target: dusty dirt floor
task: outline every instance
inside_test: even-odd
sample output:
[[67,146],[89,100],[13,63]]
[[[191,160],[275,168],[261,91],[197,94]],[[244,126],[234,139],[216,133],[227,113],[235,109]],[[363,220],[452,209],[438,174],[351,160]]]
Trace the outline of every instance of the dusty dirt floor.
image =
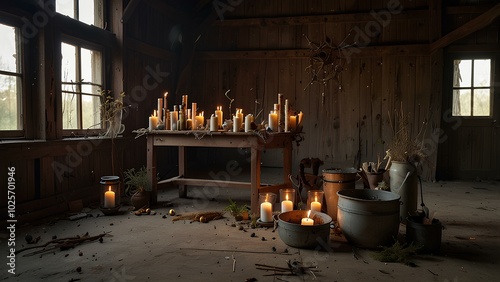
[[[83,209],[89,216],[81,219],[70,221],[63,215],[20,227],[16,231],[16,250],[30,246],[26,243],[25,236],[40,237],[39,245],[46,243],[56,237],[61,238],[87,234],[92,236],[107,232],[102,241],[85,242],[68,250],[54,250],[47,253],[25,256],[39,249],[23,251],[16,256],[15,275],[8,273],[5,264],[8,253],[7,240],[9,234],[2,229],[0,250],[4,260],[0,281],[444,281],[464,282],[469,281],[500,281],[500,187],[499,182],[439,182],[424,184],[424,197],[426,205],[444,225],[440,253],[411,256],[406,263],[385,263],[373,259],[374,250],[354,248],[341,236],[331,233],[327,247],[321,247],[316,250],[297,249],[284,244],[273,228],[251,228],[247,222],[237,222],[227,213],[225,218],[204,223],[185,221],[173,222],[167,211],[173,209],[179,214],[197,211],[222,211],[230,198],[238,203],[249,203],[249,191],[243,189],[190,187],[187,198],[179,199],[177,189],[165,189],[160,192],[158,206],[153,209],[157,214],[137,216],[130,213],[127,206],[123,206],[119,215],[105,216],[97,209],[90,207]],[[287,262],[300,261],[304,266],[313,267],[314,275],[307,271],[303,274],[289,275],[258,269],[256,264],[287,268]],[[401,225],[400,230],[404,239],[405,227]]]

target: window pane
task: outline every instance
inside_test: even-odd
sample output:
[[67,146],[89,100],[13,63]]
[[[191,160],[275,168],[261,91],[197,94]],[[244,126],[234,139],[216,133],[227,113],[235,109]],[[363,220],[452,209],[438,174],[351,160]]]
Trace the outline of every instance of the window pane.
[[75,11],[74,0],[56,0],[56,12],[70,17],[71,18],[76,19],[75,15]]
[[82,93],[94,94],[98,94],[98,90],[102,88],[102,72],[101,53],[97,51],[81,48],[81,79],[85,82],[90,82],[98,85],[82,85]]
[[16,34],[16,28],[8,25],[0,24],[0,37],[2,38],[2,42],[0,45],[0,70],[12,72],[19,73],[18,67],[20,62],[20,57],[16,51],[17,47]]
[[79,3],[79,20],[89,25],[95,25],[94,22],[94,1],[92,0],[86,0],[84,1],[80,0]]
[[62,93],[62,100],[63,122],[63,129],[78,129],[77,110],[77,95],[75,94],[66,93]]
[[474,60],[474,87],[489,87],[490,85],[491,74],[490,72],[491,64],[489,59],[485,60]]
[[99,113],[100,105],[100,100],[99,96],[82,95],[82,111],[83,127],[84,129],[92,127],[93,128],[101,128],[100,119],[100,111]]
[[[62,82],[76,82],[76,75],[77,63],[76,65],[77,50],[76,46],[74,46],[64,43],[61,44],[62,62],[62,68],[61,72],[62,76]],[[65,87],[63,83],[63,90],[76,91],[75,86],[73,85],[66,86]]]
[[23,130],[21,99],[21,82],[20,78],[13,76],[4,75],[0,75],[0,130]]
[[472,60],[455,60],[454,63],[454,72],[453,87],[471,87],[472,65]]
[[455,116],[470,116],[471,114],[471,92],[468,88],[464,90],[453,90],[453,104],[452,115]]
[[473,101],[473,116],[490,116],[490,90],[488,89],[476,89],[474,90]]

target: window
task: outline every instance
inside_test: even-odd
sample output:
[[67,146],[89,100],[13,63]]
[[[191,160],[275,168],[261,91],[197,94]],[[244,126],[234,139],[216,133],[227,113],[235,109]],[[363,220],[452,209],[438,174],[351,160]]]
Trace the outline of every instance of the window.
[[452,116],[479,117],[490,117],[492,114],[492,97],[491,68],[492,60],[490,59],[468,59],[464,60],[454,60],[453,81],[453,89]]
[[23,130],[22,86],[22,68],[21,61],[22,55],[20,51],[20,28],[0,23],[0,36],[2,39],[0,46],[0,131],[18,131]]
[[61,68],[62,110],[63,126],[63,130],[73,130],[95,128],[101,128],[101,122],[100,107],[101,103],[99,90],[104,89],[103,84],[103,57],[102,52],[96,49],[86,48],[77,44],[62,41],[61,46],[62,59]]
[[56,12],[68,16],[73,19],[80,21],[87,24],[92,25],[103,28],[103,0],[56,0]]

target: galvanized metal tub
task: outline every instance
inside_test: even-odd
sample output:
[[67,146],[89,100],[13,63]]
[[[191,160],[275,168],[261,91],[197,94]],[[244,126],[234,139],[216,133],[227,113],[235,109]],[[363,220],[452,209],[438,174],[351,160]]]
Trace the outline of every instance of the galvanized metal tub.
[[302,210],[295,210],[278,214],[278,232],[282,241],[289,246],[299,248],[315,248],[319,246],[324,246],[329,243],[330,226],[332,219],[329,215],[319,212],[311,212],[310,216],[308,216],[314,220],[314,226],[302,226],[301,223],[302,218],[306,218],[308,211]]
[[351,190],[343,190],[338,192],[338,223],[342,232],[350,244],[364,248],[376,248],[383,245],[392,245],[396,240],[399,229],[399,222],[400,196],[395,193],[379,190],[357,189]]

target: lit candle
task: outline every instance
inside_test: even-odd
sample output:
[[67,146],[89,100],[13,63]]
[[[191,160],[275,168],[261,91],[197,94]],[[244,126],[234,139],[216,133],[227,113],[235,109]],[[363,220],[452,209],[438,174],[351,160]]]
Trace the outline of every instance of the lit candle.
[[242,123],[242,119],[238,116],[240,115],[234,115],[233,118],[233,132],[239,132],[239,128],[240,130]]
[[277,113],[278,127],[278,131],[281,132],[281,128],[280,124],[282,123],[283,114],[282,116],[283,106],[283,94],[279,93],[278,94],[278,100]]
[[314,202],[313,200],[311,203],[310,209],[313,211],[320,212],[321,212],[321,203],[319,202],[318,201],[316,197]]
[[238,118],[239,118],[242,123],[244,119],[244,116],[242,110],[243,109],[237,108],[236,110],[236,114]]
[[199,129],[199,128],[204,126],[204,114],[202,111],[200,114],[195,117],[194,125],[195,129]]
[[278,127],[278,122],[277,115],[275,111],[271,111],[269,115],[269,119],[268,124],[269,122],[269,127],[270,127],[272,131],[277,131]]
[[115,194],[112,190],[111,192],[111,186],[109,186],[109,190],[105,192],[104,204],[104,208],[114,208],[115,206]]
[[245,132],[249,132],[253,129],[251,129],[251,125],[254,120],[254,118],[252,114],[247,114],[249,115],[245,116]]
[[217,106],[215,113],[216,117],[217,115],[218,121],[218,127],[221,128],[222,128],[223,120],[223,115],[222,106]]
[[301,223],[301,225],[308,226],[313,226],[314,224],[314,220],[310,218],[309,219],[310,213],[312,211],[309,211],[307,216],[306,218],[302,218]]
[[149,124],[148,128],[150,131],[156,129],[156,128],[158,124],[158,117],[156,115],[156,109],[152,116],[149,117]]
[[288,193],[286,196],[286,200],[283,200],[281,203],[281,212],[293,211],[293,202],[289,200],[288,199]]
[[289,115],[289,127],[290,131],[295,131],[297,123],[296,124],[297,118],[295,115],[291,115],[290,117]]
[[266,201],[262,203],[260,207],[260,218],[262,222],[272,222],[272,205],[270,202]]
[[164,95],[164,100],[163,105],[165,113],[166,112],[168,108],[168,104],[167,100],[168,92],[165,92]]
[[297,124],[300,125],[302,124],[303,119],[303,115],[302,110],[298,115],[298,117]]
[[214,114],[212,114],[210,120],[210,131],[217,131],[218,129],[218,117]]

